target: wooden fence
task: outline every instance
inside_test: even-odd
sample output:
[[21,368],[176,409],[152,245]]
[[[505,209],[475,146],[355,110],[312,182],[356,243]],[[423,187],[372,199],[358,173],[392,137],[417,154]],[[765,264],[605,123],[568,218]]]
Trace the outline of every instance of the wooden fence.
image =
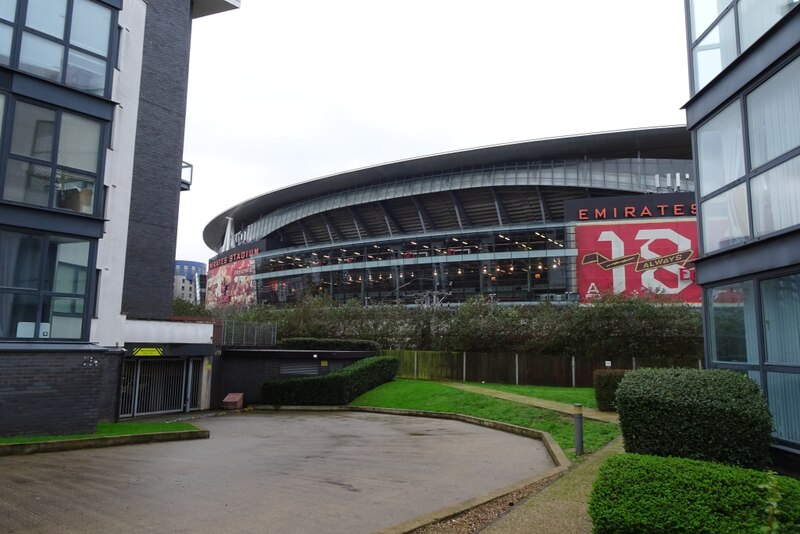
[[595,369],[634,369],[648,367],[658,367],[703,368],[703,360],[691,357],[655,358],[635,357],[578,358],[567,356],[547,356],[518,353],[488,353],[394,350],[384,350],[383,354],[399,357],[398,377],[429,380],[444,380],[514,384],[583,387],[592,387],[592,374]]

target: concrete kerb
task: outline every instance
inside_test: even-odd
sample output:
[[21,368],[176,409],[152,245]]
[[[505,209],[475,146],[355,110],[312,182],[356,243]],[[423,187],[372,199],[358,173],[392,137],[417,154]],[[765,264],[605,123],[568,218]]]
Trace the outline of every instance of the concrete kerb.
[[37,442],[0,444],[0,456],[22,455],[39,453],[67,451],[94,448],[139,444],[198,439],[208,439],[210,435],[209,430],[193,430],[121,436],[110,436]]
[[458,421],[506,432],[542,441],[555,467],[542,474],[494,491],[433,512],[380,531],[375,534],[406,534],[426,525],[447,519],[544,479],[565,473],[572,465],[565,453],[549,433],[517,426],[455,413],[435,412],[416,410],[382,408],[355,406],[281,406],[256,405],[248,407],[253,411],[330,411],[338,411],[359,412],[445,419]]

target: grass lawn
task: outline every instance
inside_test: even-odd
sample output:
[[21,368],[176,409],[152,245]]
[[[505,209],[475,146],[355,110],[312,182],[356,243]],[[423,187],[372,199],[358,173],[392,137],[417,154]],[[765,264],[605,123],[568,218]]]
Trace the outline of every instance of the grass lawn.
[[[572,417],[555,412],[474,393],[463,391],[434,382],[396,379],[364,394],[353,401],[351,405],[390,408],[397,408],[462,414],[516,425],[527,428],[548,432],[565,451],[574,447],[574,430]],[[588,420],[584,419],[584,452],[593,452],[620,434],[618,425]],[[574,454],[566,453],[573,459]]]
[[575,403],[580,403],[585,407],[597,409],[597,405],[594,392],[594,388],[588,387],[582,387],[578,388],[566,387],[519,385],[498,384],[484,383],[468,383],[471,385],[512,393],[545,400],[566,403],[571,405]]
[[183,422],[166,423],[162,422],[126,422],[116,423],[100,422],[97,426],[96,432],[92,434],[51,435],[0,437],[0,444],[27,443],[51,441],[116,436],[158,433],[191,430],[198,430],[195,426],[189,423]]

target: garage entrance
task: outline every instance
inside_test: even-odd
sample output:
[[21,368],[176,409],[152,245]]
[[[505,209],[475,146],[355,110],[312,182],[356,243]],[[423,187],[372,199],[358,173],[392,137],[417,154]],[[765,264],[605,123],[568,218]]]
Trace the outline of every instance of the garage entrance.
[[137,358],[124,360],[120,394],[120,417],[125,418],[147,415],[198,410],[200,409],[200,388],[202,376],[203,358],[173,359],[160,359],[152,360]]

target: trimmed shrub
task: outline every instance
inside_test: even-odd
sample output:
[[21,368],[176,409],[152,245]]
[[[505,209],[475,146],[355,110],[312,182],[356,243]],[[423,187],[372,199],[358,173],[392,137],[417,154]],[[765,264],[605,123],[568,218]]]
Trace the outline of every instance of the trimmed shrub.
[[387,356],[377,356],[363,359],[331,374],[320,376],[267,381],[262,384],[262,400],[264,404],[275,405],[298,405],[302,406],[345,405],[360,395],[382,384],[390,381],[395,377],[398,367],[398,358]]
[[598,408],[603,411],[616,411],[616,392],[619,384],[627,370],[611,369],[598,369],[593,371],[593,385]]
[[631,454],[612,456],[601,468],[589,499],[589,514],[594,522],[594,534],[688,533],[697,534],[730,534],[766,532],[800,532],[800,481],[766,472],[723,465],[716,463],[679,458],[668,458]]
[[626,451],[634,453],[685,457],[759,469],[768,466],[772,416],[757,384],[743,374],[728,370],[656,369],[642,369],[626,373],[617,390],[616,402]]
[[320,350],[343,351],[369,351],[380,352],[381,348],[377,342],[369,340],[354,339],[314,338],[286,338],[278,341],[275,348],[290,350]]

